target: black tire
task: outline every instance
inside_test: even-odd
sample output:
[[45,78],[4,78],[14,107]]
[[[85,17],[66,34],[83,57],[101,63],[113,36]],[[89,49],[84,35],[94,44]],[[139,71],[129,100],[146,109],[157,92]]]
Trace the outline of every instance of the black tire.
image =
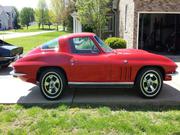
[[140,95],[146,98],[153,98],[157,97],[160,93],[162,89],[163,85],[163,78],[162,74],[158,68],[144,68],[138,75],[136,79],[136,81],[135,86],[138,91]]
[[67,83],[64,75],[60,70],[52,68],[53,69],[48,69],[44,71],[40,74],[40,80],[39,78],[41,92],[43,96],[47,99],[51,100],[55,100],[61,97],[65,88]]

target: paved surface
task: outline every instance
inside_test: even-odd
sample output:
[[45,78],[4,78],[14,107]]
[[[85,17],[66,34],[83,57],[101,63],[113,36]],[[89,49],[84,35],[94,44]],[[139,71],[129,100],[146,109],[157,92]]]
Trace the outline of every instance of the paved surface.
[[0,34],[0,39],[2,39],[2,40],[15,38],[24,37],[37,35],[47,33],[52,32],[54,31],[42,31],[38,32],[12,32],[7,34],[1,35]]
[[[122,105],[155,105],[159,106],[164,105],[172,106],[177,105],[175,106],[180,105],[180,75],[175,77],[174,77],[172,82],[165,82],[162,93],[155,99],[151,99],[149,100],[141,98],[134,89],[67,89],[67,90],[61,99],[56,101],[49,101],[44,98],[41,94],[38,86],[24,82],[20,80],[9,75],[9,72],[13,69],[9,67],[5,70],[0,70],[0,103],[9,104],[9,103],[36,104],[54,104],[58,103],[73,104],[99,105],[109,105],[113,106]],[[178,70],[180,73],[180,68]],[[178,65],[180,66],[180,62]]]

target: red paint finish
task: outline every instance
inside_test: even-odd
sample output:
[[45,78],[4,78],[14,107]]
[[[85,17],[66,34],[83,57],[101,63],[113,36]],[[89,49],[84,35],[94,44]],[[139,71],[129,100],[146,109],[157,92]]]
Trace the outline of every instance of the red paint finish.
[[[154,66],[161,68],[164,72],[164,80],[169,80],[173,79],[168,75],[176,72],[177,65],[171,60],[163,56],[158,55],[147,52],[142,50],[128,49],[123,49],[113,50],[113,52],[107,53],[103,51],[98,43],[94,38],[95,34],[89,33],[81,33],[77,34],[71,34],[66,36],[62,36],[58,38],[59,44],[59,49],[53,50],[44,50],[39,47],[35,49],[30,52],[25,56],[14,63],[13,66],[16,73],[22,73],[27,75],[19,78],[25,81],[33,83],[37,83],[37,75],[39,70],[44,67],[58,67],[64,70],[67,76],[68,82],[134,82],[138,73],[143,67]],[[75,54],[71,53],[70,39],[79,37],[88,37],[92,40],[99,50],[100,50],[98,54]]]

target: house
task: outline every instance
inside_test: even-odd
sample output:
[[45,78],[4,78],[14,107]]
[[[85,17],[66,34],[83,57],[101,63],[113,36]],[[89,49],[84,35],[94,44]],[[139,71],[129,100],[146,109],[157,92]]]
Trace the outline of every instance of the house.
[[180,1],[178,0],[120,0],[119,5],[119,14],[120,12],[119,21],[119,36],[124,38],[127,42],[127,48],[143,49],[146,50],[158,52],[176,53],[180,52]]
[[16,14],[14,7],[8,6],[0,6],[0,30],[13,29],[14,28],[13,24]]
[[[103,35],[104,38],[110,37],[119,36],[118,25],[119,27],[119,14],[118,10],[119,12],[118,8],[119,0],[111,0],[113,1],[109,4],[109,8],[112,9],[108,12],[107,17],[108,15],[108,22],[106,28],[105,26],[105,31]],[[83,27],[79,20],[78,19],[77,13],[75,12],[74,11],[71,15],[73,18],[73,31],[74,33],[78,33],[83,31]]]

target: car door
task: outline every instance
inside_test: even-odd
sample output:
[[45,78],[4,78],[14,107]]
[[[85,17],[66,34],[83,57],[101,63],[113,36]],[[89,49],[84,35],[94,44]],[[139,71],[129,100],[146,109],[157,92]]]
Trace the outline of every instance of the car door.
[[71,62],[71,70],[70,79],[69,77],[70,82],[106,82],[110,81],[110,70],[111,66],[108,61],[108,56],[104,54],[100,53],[100,51],[93,40],[89,37],[77,37],[79,38],[74,38],[70,39],[70,41],[71,51],[73,55],[73,57],[70,62]]

